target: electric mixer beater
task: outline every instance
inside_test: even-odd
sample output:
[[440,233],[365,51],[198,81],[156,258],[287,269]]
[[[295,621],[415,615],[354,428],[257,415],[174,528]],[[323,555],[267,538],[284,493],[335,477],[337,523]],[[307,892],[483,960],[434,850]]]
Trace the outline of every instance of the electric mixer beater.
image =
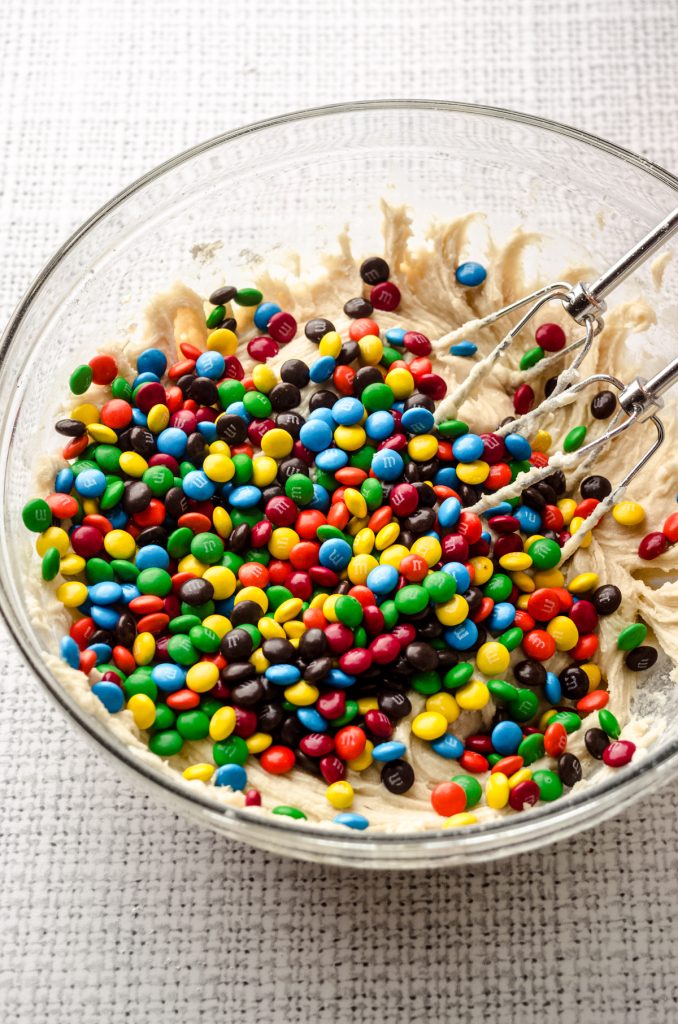
[[[438,422],[454,417],[464,402],[505,354],[526,325],[549,303],[559,302],[575,323],[583,328],[582,337],[538,363],[539,371],[569,355],[574,355],[571,365],[561,371],[549,396],[537,407],[499,427],[494,433],[503,436],[515,432],[530,432],[548,415],[573,402],[580,392],[591,385],[603,383],[614,387],[618,393],[619,409],[608,430],[576,451],[554,453],[548,465],[534,467],[503,488],[483,496],[467,510],[479,514],[520,493],[559,470],[563,471],[588,464],[609,444],[635,424],[650,420],[656,428],[657,437],[646,451],[585,520],[563,547],[562,562],[570,557],[603,516],[619,498],[630,482],[656,453],[665,438],[664,426],[656,413],[663,405],[662,396],[678,379],[678,356],[648,380],[637,378],[627,385],[609,374],[594,374],[578,382],[578,369],[604,324],[605,298],[640,265],[678,231],[678,206],[591,284],[559,282],[549,284],[473,323],[473,329],[479,330],[527,307],[517,322],[491,351],[474,365],[466,379],[441,402],[435,414]],[[438,352],[445,352],[460,331],[455,330],[437,340],[433,345]]]

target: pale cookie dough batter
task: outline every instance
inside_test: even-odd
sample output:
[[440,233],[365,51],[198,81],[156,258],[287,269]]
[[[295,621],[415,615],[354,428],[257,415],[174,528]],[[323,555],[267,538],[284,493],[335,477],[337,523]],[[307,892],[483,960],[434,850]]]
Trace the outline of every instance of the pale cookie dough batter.
[[[434,341],[459,326],[455,336],[475,341],[482,356],[502,337],[502,323],[474,334],[474,321],[526,293],[542,282],[524,279],[524,255],[540,247],[539,236],[519,232],[501,249],[493,244],[482,214],[471,214],[447,225],[433,225],[424,245],[414,245],[407,210],[384,205],[384,253],[403,298],[396,313],[376,313],[382,331],[397,325],[422,332]],[[644,756],[647,747],[662,731],[662,721],[632,720],[631,705],[636,683],[652,687],[652,672],[640,677],[626,669],[615,642],[620,629],[640,615],[654,633],[653,641],[676,664],[678,655],[678,544],[652,563],[642,563],[637,557],[637,544],[647,530],[657,529],[675,506],[678,459],[675,426],[668,417],[668,438],[660,457],[634,482],[632,493],[646,507],[647,521],[635,529],[620,527],[609,514],[595,532],[592,546],[577,553],[566,569],[567,579],[585,570],[599,573],[600,583],[616,583],[624,596],[620,610],[599,622],[600,651],[594,660],[602,667],[611,696],[609,707],[623,725],[622,736],[638,744],[634,764]],[[69,616],[54,596],[55,586],[42,583],[33,561],[26,573],[27,603],[37,627],[44,632],[46,622],[54,635],[45,644],[45,661],[70,694],[140,760],[188,788],[203,791],[217,802],[243,807],[243,794],[180,777],[185,766],[211,759],[211,740],[185,744],[182,753],[166,763],[149,751],[128,710],[111,716],[90,690],[89,680],[56,657],[53,637],[68,630]],[[431,809],[430,792],[435,784],[462,770],[435,754],[427,743],[410,735],[410,719],[398,723],[393,738],[406,742],[417,779],[405,796],[391,794],[379,781],[379,766],[346,774],[356,793],[352,810],[368,817],[371,831],[407,832],[440,828],[443,820]],[[262,273],[255,282],[266,298],[292,313],[300,325],[298,337],[270,364],[276,369],[289,357],[312,361],[318,350],[303,334],[303,323],[315,316],[328,316],[345,338],[350,321],[342,312],[343,302],[359,291],[358,260],[352,253],[348,233],[340,237],[338,253],[327,256],[322,274],[311,280],[300,270],[283,280]],[[150,346],[164,349],[172,362],[182,340],[203,347],[207,333],[203,300],[188,287],[179,284],[150,302],[142,326],[124,343],[106,348],[117,357],[121,373],[132,377],[135,354]],[[582,373],[609,372],[629,381],[642,350],[641,334],[655,321],[652,309],[642,298],[613,307],[582,368]],[[247,764],[248,785],[261,790],[264,806],[246,811],[259,816],[280,802],[303,810],[311,822],[337,829],[329,820],[335,813],[325,798],[326,783],[297,769],[285,776],[270,776],[251,757]],[[529,328],[523,341],[469,397],[460,414],[476,433],[493,429],[513,411],[510,396],[515,386],[518,358],[533,342]],[[579,473],[579,479],[595,470],[615,482],[648,445],[652,434],[643,426],[627,433],[622,444],[607,451],[594,465]],[[488,279],[481,288],[462,289],[455,281],[454,268],[466,258],[476,258],[477,249],[469,250],[469,237],[477,238],[479,227],[486,233]],[[554,450],[573,425],[593,422],[592,434],[606,426],[591,420],[587,406],[596,389],[592,388],[576,403],[553,415],[545,425],[554,438]],[[583,744],[584,731],[598,722],[595,712],[569,740],[568,748],[582,760],[585,776],[576,791],[612,774],[614,770],[592,761]],[[451,389],[470,372],[470,360],[449,355],[449,342],[433,351],[434,370],[444,375]],[[464,712],[450,730],[462,737],[488,727],[494,711],[492,703],[481,712]],[[251,309],[235,308],[241,345],[237,354],[247,370],[246,340],[252,335]],[[46,493],[61,462],[57,456],[43,459],[37,493]],[[554,319],[570,330],[566,315],[554,304],[536,323]],[[483,802],[472,810],[479,821],[514,812],[490,810]],[[590,267],[563,268],[565,280],[586,279]],[[530,380],[540,401],[545,376],[536,370]],[[426,701],[416,692],[409,694],[415,716]],[[551,661],[547,667],[557,671],[570,660],[561,655],[562,662]],[[90,395],[96,402],[101,389],[93,388]],[[657,587],[657,574],[667,580]]]

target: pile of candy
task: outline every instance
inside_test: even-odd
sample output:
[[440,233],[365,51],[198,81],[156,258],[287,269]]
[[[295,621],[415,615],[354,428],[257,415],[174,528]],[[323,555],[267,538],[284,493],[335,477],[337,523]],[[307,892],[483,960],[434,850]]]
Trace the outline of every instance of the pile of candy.
[[[541,430],[532,443],[518,433],[476,435],[458,418],[434,423],[435,404],[446,395],[446,382],[431,368],[429,338],[401,327],[380,331],[373,309],[395,310],[401,298],[385,260],[374,257],[360,267],[370,295],[347,301],[345,312],[352,319],[346,340],[325,317],[308,321],[304,333],[319,349],[310,365],[291,357],[276,375],[265,363],[298,333],[296,321],[255,289],[222,288],[212,295],[205,352],[185,342],[172,366],[159,348],[141,352],[134,381],[120,377],[114,356],[97,355],[71,374],[70,391],[81,396],[94,384],[103,402],[82,401],[55,428],[68,439],[52,494],[27,502],[23,523],[35,533],[45,582],[62,576],[55,593],[74,618],[60,651],[67,664],[91,676],[93,691],[112,715],[126,708],[158,757],[173,758],[191,741],[211,741],[212,761],[189,764],[183,776],[245,791],[245,804],[260,805],[263,794],[247,786],[247,763],[254,758],[271,775],[301,770],[323,779],[337,823],[366,829],[367,818],[351,810],[354,779],[374,765],[389,792],[407,794],[416,778],[408,757],[409,731],[440,757],[440,782],[431,789],[431,807],[452,826],[475,822],[470,810],[483,799],[492,808],[517,810],[557,798],[582,777],[581,763],[566,745],[585,717],[596,710],[599,724],[584,735],[588,752],[612,767],[629,762],[635,745],[621,739],[596,656],[598,618],[618,610],[622,594],[589,571],[567,580],[559,567],[562,545],[611,487],[603,476],[586,478],[578,501],[565,495],[565,477],[558,472],[480,517],[466,510],[481,494],[499,490],[533,465],[546,466],[551,439]],[[648,669],[658,657],[641,622],[620,631],[617,642],[632,670]],[[256,307],[247,353],[255,363],[247,376],[239,358],[233,304]],[[487,730],[460,739],[450,727],[463,713],[486,710]],[[565,344],[561,327],[546,323],[536,334],[540,353]],[[485,268],[466,263],[456,271],[460,288],[482,284]],[[592,400],[593,418],[607,418],[615,409],[607,391]],[[304,819],[304,808],[277,806],[272,812]],[[513,399],[519,411],[532,399],[521,386]],[[569,661],[557,675],[547,665],[564,653]],[[412,692],[425,697],[424,709],[412,716]],[[449,778],[448,761],[460,766]]]

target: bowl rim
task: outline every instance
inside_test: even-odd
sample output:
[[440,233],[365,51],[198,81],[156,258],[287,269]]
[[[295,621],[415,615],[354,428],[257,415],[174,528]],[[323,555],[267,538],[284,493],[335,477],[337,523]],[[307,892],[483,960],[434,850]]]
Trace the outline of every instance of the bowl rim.
[[[300,825],[270,814],[264,816],[217,802],[200,789],[189,787],[135,756],[104,723],[94,718],[54,679],[44,661],[35,658],[24,637],[5,588],[4,576],[0,576],[0,612],[23,658],[56,704],[71,718],[93,744],[166,800],[173,799],[185,813],[236,839],[276,852],[345,866],[378,867],[415,867],[415,855],[432,857],[441,865],[499,858],[561,838],[592,826],[619,812],[648,790],[659,774],[664,782],[678,772],[678,737],[660,750],[651,751],[628,771],[602,782],[591,794],[588,790],[569,795],[567,799],[532,810],[526,815],[509,816],[461,830],[433,830],[363,833],[348,829],[342,831],[304,822]],[[20,326],[31,305],[62,261],[96,225],[147,185],[185,163],[231,141],[286,124],[348,114],[403,110],[463,114],[530,126],[551,134],[564,136],[623,161],[678,192],[678,178],[659,164],[591,133],[546,118],[499,107],[444,100],[380,99],[319,106],[271,117],[222,133],[184,150],[137,178],[97,209],[62,244],[34,278],[9,319],[0,339],[0,377],[7,377],[7,357]],[[355,862],[356,855],[368,856],[366,863]]]

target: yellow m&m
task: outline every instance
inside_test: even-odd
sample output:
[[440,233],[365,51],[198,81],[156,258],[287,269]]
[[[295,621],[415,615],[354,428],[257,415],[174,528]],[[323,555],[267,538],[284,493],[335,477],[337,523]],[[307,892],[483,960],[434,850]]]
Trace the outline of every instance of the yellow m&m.
[[612,514],[617,523],[624,526],[633,527],[638,525],[644,521],[645,517],[645,509],[638,503],[630,500],[626,500],[613,505]]

